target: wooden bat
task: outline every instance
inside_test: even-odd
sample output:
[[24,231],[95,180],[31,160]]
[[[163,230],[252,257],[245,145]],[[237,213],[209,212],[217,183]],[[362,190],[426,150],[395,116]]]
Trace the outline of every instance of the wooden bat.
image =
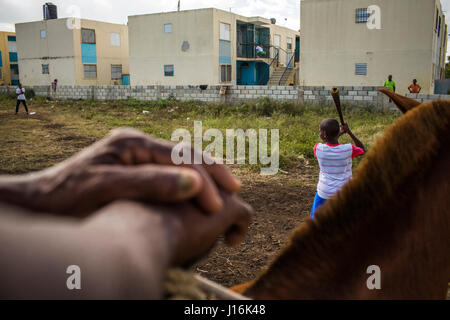
[[339,89],[335,87],[330,90],[330,91],[336,106],[340,119],[341,124],[344,125],[344,120],[341,108],[340,100]]

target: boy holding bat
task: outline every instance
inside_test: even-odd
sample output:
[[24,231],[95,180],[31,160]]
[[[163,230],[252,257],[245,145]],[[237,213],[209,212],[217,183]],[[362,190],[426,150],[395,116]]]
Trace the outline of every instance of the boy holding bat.
[[[365,153],[365,147],[361,142],[352,132],[346,123],[340,126],[336,119],[324,119],[319,125],[320,137],[324,143],[315,144],[314,151],[315,156],[318,160],[320,168],[319,181],[311,213],[311,218],[314,218],[314,213],[320,205],[333,196],[336,192],[340,190],[344,184],[350,180],[352,176],[352,159]],[[346,133],[350,135],[355,145],[349,144],[340,145],[338,141],[339,137]]]

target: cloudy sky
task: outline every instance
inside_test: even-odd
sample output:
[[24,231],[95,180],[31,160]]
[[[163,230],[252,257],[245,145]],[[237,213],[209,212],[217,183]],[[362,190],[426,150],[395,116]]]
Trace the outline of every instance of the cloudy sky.
[[[173,11],[177,9],[178,0],[0,0],[0,30],[13,30],[14,23],[21,22],[42,20],[42,4],[46,2],[52,2],[58,6],[58,17],[64,17],[73,16],[73,10],[77,7],[80,9],[82,18],[125,24],[127,23],[127,16],[140,14]],[[247,16],[261,16],[269,18],[273,17],[277,19],[277,24],[299,30],[300,0],[181,0],[181,10],[214,7]]]
[[[76,15],[78,9],[82,18],[125,24],[127,23],[127,16],[148,13],[152,13],[172,11],[176,10],[177,6],[178,0],[48,0],[58,6],[58,16],[62,18]],[[262,16],[268,18],[277,18],[277,24],[297,30],[299,29],[300,11],[300,0],[181,0],[181,10],[214,7],[247,16]],[[14,23],[41,20],[42,18],[42,5],[46,0],[0,0],[0,30],[14,31]],[[447,12],[447,16],[450,17],[450,0],[440,0],[443,6],[443,10]],[[450,19],[446,22],[450,25]],[[450,49],[447,55],[450,56]]]

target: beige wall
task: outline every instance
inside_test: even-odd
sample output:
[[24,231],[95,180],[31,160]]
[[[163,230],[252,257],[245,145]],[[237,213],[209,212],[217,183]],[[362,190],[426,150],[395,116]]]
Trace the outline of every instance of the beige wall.
[[0,47],[2,63],[1,70],[0,85],[8,85],[12,82],[11,81],[10,62],[9,57],[8,36],[16,36],[16,34],[11,32],[1,32],[0,30]]
[[[127,25],[122,25],[82,19],[81,21],[81,29],[79,29],[74,30],[73,44],[75,60],[75,76],[77,85],[108,85],[121,84],[121,80],[112,80],[111,65],[122,65],[122,74],[129,74],[129,52],[128,29]],[[81,54],[81,30],[83,28],[95,30],[97,57],[97,79],[84,78],[84,69]],[[111,33],[120,33],[120,46],[111,46]]]
[[[383,85],[388,75],[392,74],[397,85],[397,92],[404,94],[413,78],[416,78],[423,88],[423,93],[431,93],[434,85],[432,77],[433,45],[433,39],[435,15],[435,0],[317,0],[303,0],[301,4],[301,32],[300,85],[315,86],[374,86]],[[355,23],[355,9],[360,8],[366,8],[370,5],[378,5],[381,9],[381,30],[369,30],[365,23]],[[367,76],[355,75],[355,63],[367,63],[368,71]]]
[[[131,85],[199,85],[216,83],[218,78],[214,78],[214,66],[215,56],[213,50],[213,12],[211,8],[202,10],[195,10],[135,16],[129,17],[128,22],[130,37],[130,63]],[[164,77],[164,65],[174,65],[174,77]],[[164,24],[172,24],[172,33],[164,33]],[[182,48],[184,40],[189,42],[189,49],[183,53]]]
[[[287,37],[291,37],[293,41],[293,53],[295,49],[295,37],[298,33],[293,30],[270,24],[270,20],[261,18],[248,18],[225,11],[212,8],[204,9],[134,16],[130,16],[128,20],[130,39],[130,69],[132,85],[220,85],[219,62],[220,23],[230,24],[232,79],[231,83],[236,83],[236,20],[250,22],[256,19],[268,23],[266,26],[271,28],[271,41],[273,41],[273,33],[280,34],[281,38],[281,47],[286,50],[287,44]],[[174,77],[165,77],[163,68],[164,64],[174,64]],[[164,25],[168,23],[172,23],[173,28],[172,33],[164,33]],[[188,41],[190,46],[189,51],[183,52],[181,48],[184,41]],[[285,54],[282,50],[280,62],[285,63]]]
[[[20,80],[25,85],[50,85],[53,80],[57,78],[60,85],[75,85],[73,42],[73,30],[67,28],[66,19],[53,20],[25,23],[16,24],[17,42],[19,61]],[[49,74],[42,74],[42,64],[49,64]],[[41,38],[41,30],[45,30],[46,34],[46,38]]]
[[[111,78],[111,64],[122,64],[122,74],[129,74],[128,26],[81,19],[80,28],[95,29],[96,35],[97,65],[97,79],[85,79],[83,66],[81,58],[81,29],[68,27],[68,18],[44,21],[16,24],[17,44],[19,55],[19,63],[20,79],[24,85],[49,85],[56,77],[59,85],[111,85],[116,83]],[[121,33],[121,46],[117,47],[110,45],[110,32]],[[49,74],[42,74],[42,64],[49,64]],[[46,38],[42,39],[40,35],[40,30],[46,30]],[[122,83],[119,79],[118,84]]]

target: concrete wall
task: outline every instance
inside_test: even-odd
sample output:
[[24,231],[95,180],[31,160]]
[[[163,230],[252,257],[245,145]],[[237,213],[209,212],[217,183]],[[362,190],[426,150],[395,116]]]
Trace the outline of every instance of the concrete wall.
[[[60,86],[57,92],[57,99],[92,99],[100,101],[107,101],[133,99],[148,101],[173,98],[183,101],[196,100],[194,101],[236,103],[256,100],[265,97],[275,100],[292,102],[311,105],[333,105],[334,103],[330,95],[330,87],[261,86],[231,86],[226,95],[220,95],[220,86],[210,86],[205,90],[201,90],[199,86]],[[378,87],[338,87],[341,94],[341,100],[343,104],[380,108],[396,109],[394,105],[388,101],[387,97],[378,91]],[[33,86],[25,89],[33,89],[37,95],[48,96],[48,86]],[[8,90],[14,91],[16,87],[0,87],[0,94]]]
[[438,100],[450,100],[450,95],[446,95],[442,94],[443,95],[435,94],[407,94],[406,96],[410,98],[414,99],[422,103]]
[[9,36],[16,36],[16,34],[11,32],[0,32],[0,49],[2,62],[2,66],[0,66],[2,75],[0,78],[0,85],[7,85],[11,84],[10,60],[9,59],[8,37]]
[[[111,64],[122,64],[122,74],[129,74],[128,26],[81,19],[79,25],[71,26],[70,19],[56,19],[51,20],[16,24],[17,44],[19,55],[19,65],[21,81],[24,85],[49,85],[56,77],[59,85],[103,85],[120,84],[121,80],[115,81],[111,79]],[[85,79],[83,65],[81,57],[81,28],[94,29],[96,34],[97,70],[97,79]],[[120,47],[110,45],[110,32],[120,33],[121,37]],[[49,74],[42,74],[42,64],[49,64]],[[46,38],[41,38],[41,30],[45,30]]]
[[[81,28],[74,31],[73,42],[75,61],[75,72],[76,84],[81,86],[92,85],[108,85],[121,84],[121,80],[112,80],[111,65],[122,65],[122,74],[129,74],[129,50],[128,27],[124,25],[81,19]],[[81,48],[81,29],[83,28],[95,30],[97,58],[97,79],[84,78],[84,69],[82,61]],[[111,46],[111,33],[116,33],[120,34],[120,46]]]
[[[405,94],[412,79],[416,78],[426,93],[432,93],[434,84],[433,73],[433,39],[436,9],[439,0],[303,0],[301,4],[301,52],[299,85],[381,86],[391,73],[397,85],[397,93]],[[371,5],[378,5],[381,9],[381,30],[371,30],[367,28],[366,23],[355,23],[356,8],[366,8]],[[355,63],[367,63],[368,68],[367,75],[355,75]]]
[[[130,67],[131,85],[146,85],[150,84],[163,85],[196,85],[217,83],[218,77],[214,75],[215,57],[213,49],[214,38],[213,33],[213,9],[203,9],[195,10],[134,16],[130,16],[128,20],[130,39]],[[174,77],[169,77],[164,76],[164,65],[174,65]],[[172,24],[172,33],[164,33],[164,24]],[[188,51],[181,51],[184,40],[189,43]]]
[[[236,84],[236,61],[237,57],[236,40],[236,24],[238,20],[251,23],[256,20],[265,24],[264,26],[271,29],[271,43],[275,34],[281,35],[281,47],[286,50],[288,37],[293,38],[293,53],[295,49],[295,37],[298,33],[293,30],[270,24],[270,20],[258,17],[250,18],[237,15],[223,10],[209,8],[202,9],[134,16],[129,16],[131,85],[220,85],[219,60],[220,23],[230,24],[230,41],[231,49],[232,81],[228,84]],[[163,65],[174,65],[174,77],[169,77],[164,76]],[[172,23],[172,33],[164,33],[164,24]],[[184,41],[189,42],[189,50],[185,51],[181,49]],[[281,50],[281,64],[286,63],[285,51]]]
[[[19,63],[20,79],[23,85],[50,85],[53,80],[57,78],[60,85],[76,85],[74,63],[73,30],[67,27],[67,19],[51,20],[16,24],[17,44],[19,55]],[[49,74],[42,74],[42,65],[49,64]],[[41,38],[41,30],[45,30],[46,38]]]

